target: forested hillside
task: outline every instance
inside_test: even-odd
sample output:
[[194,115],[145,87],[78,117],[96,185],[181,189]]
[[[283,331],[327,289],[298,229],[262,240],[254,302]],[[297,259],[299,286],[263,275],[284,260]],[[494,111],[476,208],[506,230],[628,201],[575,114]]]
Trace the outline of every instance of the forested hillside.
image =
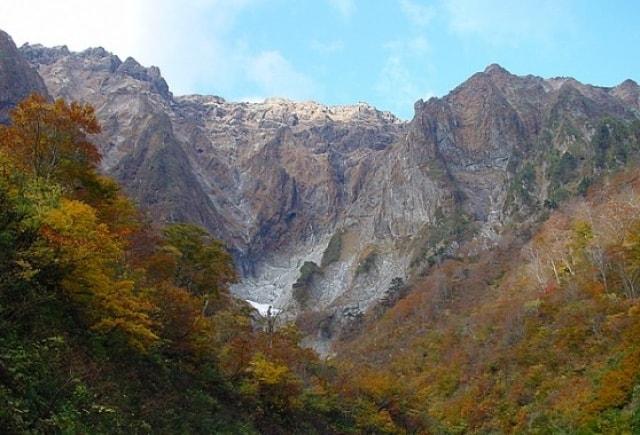
[[58,100],[53,103],[35,94],[17,105],[10,126],[0,128],[0,365],[0,427],[4,433],[335,433],[373,429],[379,422],[358,418],[369,409],[336,393],[331,381],[336,375],[309,350],[298,347],[299,333],[290,325],[276,330],[253,318],[250,307],[230,296],[227,286],[235,280],[235,269],[224,246],[198,227],[182,223],[157,228],[124,196],[115,182],[95,171],[100,157],[90,138],[101,130],[90,106]]
[[423,280],[416,282],[406,297],[370,312],[361,329],[344,337],[335,362],[325,363],[297,344],[301,336],[292,325],[274,328],[229,294],[227,286],[235,280],[234,266],[224,246],[199,228],[185,223],[156,228],[121,192],[116,183],[95,171],[100,157],[90,138],[101,129],[90,106],[32,95],[13,111],[11,124],[0,129],[0,327],[0,425],[7,433],[42,432],[91,433],[225,432],[230,433],[450,433],[476,432],[585,433],[630,433],[640,430],[640,398],[637,385],[640,372],[640,179],[636,168],[601,175],[591,188],[550,215],[546,222],[513,229],[500,245],[483,256],[442,257]]
[[515,229],[489,255],[443,258],[427,277],[415,283],[409,294],[390,309],[371,313],[361,332],[344,340],[339,349],[338,366],[353,383],[348,386],[388,411],[400,431],[440,433],[632,433],[640,431],[640,250],[640,175],[636,166],[603,177],[580,198],[572,200],[551,215],[538,229]]
[[229,102],[215,96],[173,96],[158,69],[121,59],[101,48],[79,52],[26,44],[18,51],[8,35],[0,31],[0,433],[250,433],[283,434],[640,433],[640,87],[631,79],[612,87],[589,86],[572,79],[514,75],[494,63],[444,96],[416,102],[414,119],[407,123],[363,103],[343,107],[270,98],[260,103]]
[[93,104],[104,129],[94,140],[103,157],[99,170],[114,177],[133,200],[150,213],[156,223],[187,222],[201,225],[225,243],[233,256],[239,280],[230,289],[236,296],[284,310],[289,316],[303,319],[305,342],[323,355],[330,355],[333,343],[342,332],[356,325],[359,318],[378,304],[401,296],[400,288],[428,271],[444,255],[460,256],[459,245],[473,240],[475,256],[499,243],[510,228],[527,226],[575,195],[583,193],[600,173],[625,166],[635,155],[631,139],[639,129],[640,88],[632,79],[607,87],[587,84],[569,77],[545,77],[515,74],[493,63],[441,96],[415,102],[413,119],[404,122],[363,102],[342,107],[272,98],[259,102],[236,102],[212,95],[174,95],[157,67],[144,65],[99,47],[76,52],[66,48],[26,44],[14,51],[15,63],[38,72],[52,97]]

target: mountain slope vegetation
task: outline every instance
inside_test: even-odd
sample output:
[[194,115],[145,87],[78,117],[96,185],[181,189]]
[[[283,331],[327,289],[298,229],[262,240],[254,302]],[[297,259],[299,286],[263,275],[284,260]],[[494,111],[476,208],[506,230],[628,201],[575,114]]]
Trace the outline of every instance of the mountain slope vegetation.
[[426,275],[386,308],[370,311],[361,328],[340,342],[336,359],[321,363],[312,351],[299,347],[300,333],[292,326],[261,328],[249,307],[231,296],[227,288],[236,278],[230,254],[203,230],[187,223],[156,227],[123,195],[115,182],[95,171],[100,157],[89,138],[100,129],[90,106],[32,96],[20,103],[12,114],[12,123],[0,130],[0,253],[0,321],[3,333],[0,339],[0,424],[8,432],[55,432],[404,433],[526,432],[533,433],[572,433],[633,432],[640,429],[639,375],[640,371],[640,178],[635,164],[622,171],[602,173],[584,195],[564,203],[543,222],[515,228],[498,246],[480,255],[440,256]]
[[[7,34],[0,33],[0,92],[0,118],[0,348],[0,428],[3,433],[437,433],[640,433],[640,103],[637,84],[629,80],[610,88],[585,85],[572,79],[513,75],[492,64],[443,97],[416,103],[416,118],[406,124],[365,104],[335,107],[273,99],[260,103],[234,103],[207,96],[174,97],[156,67],[144,68],[131,58],[123,61],[100,47],[75,54],[63,47],[24,46],[18,52]],[[263,318],[243,298],[262,308],[275,301],[284,303]],[[331,357],[323,360],[306,346],[315,346]]]
[[640,429],[640,286],[640,179],[637,165],[604,177],[580,197],[562,205],[536,231],[515,231],[487,255],[443,259],[426,277],[415,283],[410,293],[381,316],[371,316],[356,336],[342,341],[336,362],[356,393],[367,396],[389,412],[400,431],[441,433],[637,433]]
[[357,429],[351,406],[340,398],[330,384],[331,371],[309,350],[298,347],[300,336],[294,327],[262,328],[252,316],[251,308],[229,295],[228,286],[237,278],[229,252],[201,228],[188,224],[176,224],[158,228],[151,224],[111,179],[98,173],[99,154],[89,139],[101,129],[90,106],[58,100],[51,102],[35,94],[19,104],[12,113],[12,124],[0,128],[0,389],[0,425],[4,433],[286,433],[338,433]]

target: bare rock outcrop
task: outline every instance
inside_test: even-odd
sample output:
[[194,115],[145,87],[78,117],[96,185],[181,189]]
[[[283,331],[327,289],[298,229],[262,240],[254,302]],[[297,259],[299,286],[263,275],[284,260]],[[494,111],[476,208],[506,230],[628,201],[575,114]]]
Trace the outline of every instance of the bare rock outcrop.
[[104,158],[104,170],[114,175],[159,221],[188,221],[203,224],[233,250],[243,281],[233,289],[238,296],[282,308],[285,315],[313,314],[315,345],[319,346],[380,300],[389,300],[389,290],[425,271],[448,255],[474,255],[498,242],[505,226],[529,221],[585,188],[593,175],[622,163],[632,154],[624,135],[640,134],[638,84],[629,80],[612,89],[586,85],[571,79],[513,75],[498,65],[490,65],[443,97],[416,102],[414,119],[407,123],[363,103],[347,106],[333,106],[275,98],[258,103],[231,102],[216,96],[173,96],[157,68],[145,68],[131,58],[124,61],[100,48],[74,53],[64,47],[50,48],[26,45],[20,49],[42,76],[52,96],[90,102],[96,109],[105,131],[98,139]]
[[6,33],[0,30],[0,123],[6,123],[9,119],[9,112],[17,103],[33,92],[48,96],[47,89],[42,79],[36,71],[23,57],[18,50],[10,36]]

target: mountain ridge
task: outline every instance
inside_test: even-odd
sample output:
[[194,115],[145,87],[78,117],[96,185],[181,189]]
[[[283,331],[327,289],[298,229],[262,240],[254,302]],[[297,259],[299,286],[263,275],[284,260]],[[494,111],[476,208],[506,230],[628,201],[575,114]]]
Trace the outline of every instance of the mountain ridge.
[[[638,119],[638,85],[629,80],[610,88],[585,85],[573,79],[514,75],[495,63],[475,74],[441,98],[416,101],[414,118],[407,123],[365,104],[337,107],[272,98],[261,103],[234,103],[215,96],[172,96],[158,69],[141,67],[135,60],[122,60],[100,48],[74,53],[63,47],[53,49],[26,45],[20,49],[43,76],[52,96],[93,103],[106,131],[98,141],[104,156],[104,169],[115,176],[160,221],[184,220],[202,224],[230,246],[244,280],[233,289],[238,296],[262,303],[271,303],[304,320],[315,348],[326,352],[334,336],[386,297],[397,279],[407,283],[447,256],[476,254],[497,244],[505,226],[537,220],[605,168],[624,164],[625,144],[609,143],[601,150],[593,142],[599,130],[616,131]],[[604,120],[610,116],[623,124],[607,126]]]
[[2,55],[0,58],[0,123],[4,123],[8,122],[10,109],[32,92],[36,92],[48,97],[48,92],[42,79],[37,73],[19,54],[18,50],[10,36],[5,32],[0,29],[0,52]]

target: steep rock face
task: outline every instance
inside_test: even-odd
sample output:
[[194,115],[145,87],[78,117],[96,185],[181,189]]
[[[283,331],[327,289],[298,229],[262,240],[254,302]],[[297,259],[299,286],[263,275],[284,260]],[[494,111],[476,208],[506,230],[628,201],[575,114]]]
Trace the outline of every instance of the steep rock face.
[[144,68],[131,58],[123,62],[101,48],[74,54],[63,47],[23,46],[21,50],[43,76],[52,95],[93,103],[105,129],[98,141],[104,156],[104,169],[114,175],[159,220],[186,220],[203,224],[232,248],[243,278],[234,290],[239,296],[283,308],[286,316],[304,314],[319,350],[338,331],[380,299],[393,300],[393,292],[414,275],[426,272],[445,255],[473,255],[497,243],[504,225],[537,218],[548,207],[581,190],[596,172],[624,163],[630,152],[624,138],[638,123],[638,85],[629,80],[612,89],[586,85],[569,78],[544,79],[533,76],[516,76],[497,65],[490,65],[444,97],[416,102],[414,119],[408,124],[363,103],[351,106],[328,107],[316,103],[269,99],[261,103],[234,103],[215,96],[173,96],[156,68]]
[[35,92],[47,96],[47,89],[42,79],[35,70],[21,55],[10,36],[6,33],[0,30],[0,123],[6,123],[9,118],[9,110],[21,100],[30,94]]
[[[189,220],[206,226],[232,248],[245,280],[236,289],[238,294],[263,302],[275,302],[283,306],[291,301],[292,285],[297,279],[304,261],[319,261],[330,238],[345,225],[354,226],[357,242],[349,254],[351,261],[371,228],[385,237],[392,235],[385,217],[386,204],[399,201],[384,185],[392,175],[383,171],[388,152],[404,133],[406,125],[390,114],[379,111],[364,103],[349,106],[329,107],[311,102],[298,103],[276,98],[259,103],[232,103],[218,97],[200,96],[173,97],[156,68],[144,68],[132,59],[124,61],[100,48],[73,53],[63,47],[52,48],[26,45],[20,49],[39,71],[53,95],[92,103],[103,126],[103,134],[97,138],[103,154],[104,169],[120,180],[130,193],[162,220]],[[323,307],[328,305],[350,288],[350,284],[333,285],[324,279],[323,286],[332,286],[332,292],[316,291]],[[379,291],[404,268],[394,265],[394,273],[381,281]],[[373,171],[380,172],[379,181],[372,182]],[[368,303],[375,292],[359,298]],[[402,223],[390,225],[397,228],[409,228]],[[425,216],[422,210],[414,218],[421,219]],[[378,189],[372,197],[368,189]],[[369,219],[369,224],[361,224],[363,218]]]
[[611,94],[623,101],[631,107],[635,109],[640,111],[640,87],[635,81],[628,79],[623,82],[619,85],[615,87],[611,90]]
[[210,228],[219,224],[215,209],[198,181],[183,147],[176,137],[168,114],[171,110],[173,99],[157,68],[145,68],[129,57],[124,63],[116,56],[101,48],[88,49],[80,53],[72,53],[65,47],[48,48],[38,45],[20,47],[26,58],[35,65],[39,65],[39,72],[43,76],[52,95],[71,100],[87,101],[93,105],[103,127],[103,132],[97,139],[103,158],[103,168],[125,185],[130,194],[150,210],[152,215],[160,221],[191,221]]
[[[411,140],[418,141],[438,159],[455,187],[462,206],[472,219],[481,223],[506,223],[514,212],[507,205],[510,184],[526,164],[536,164],[533,183],[528,193],[541,204],[550,194],[544,187],[549,181],[549,158],[554,154],[572,154],[572,158],[590,162],[593,152],[591,141],[594,131],[604,118],[611,117],[628,123],[638,118],[633,103],[632,90],[623,94],[619,88],[601,88],[582,84],[572,79],[543,79],[532,76],[521,77],[512,75],[498,65],[491,65],[484,72],[476,74],[445,97],[418,103],[412,124],[417,129]],[[586,174],[588,168],[575,167],[576,176],[582,168]]]

